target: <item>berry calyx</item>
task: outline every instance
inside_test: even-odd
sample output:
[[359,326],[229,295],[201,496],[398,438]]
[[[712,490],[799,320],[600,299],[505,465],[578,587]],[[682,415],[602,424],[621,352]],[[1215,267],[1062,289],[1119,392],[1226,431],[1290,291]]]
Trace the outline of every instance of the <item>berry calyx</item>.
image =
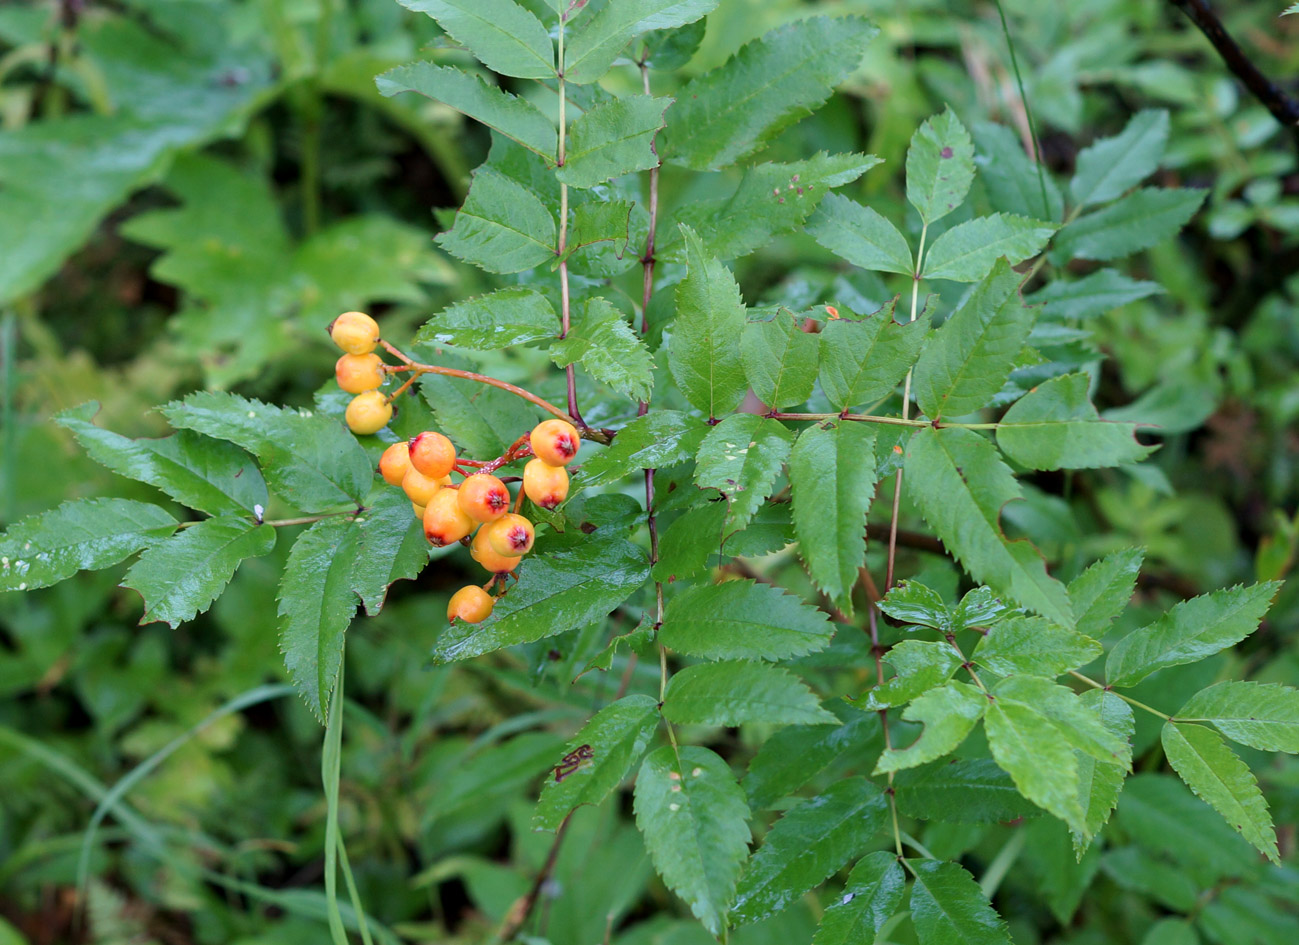
[[337,317],[328,327],[329,336],[339,348],[351,355],[362,355],[373,351],[377,345],[380,335],[379,327],[373,318],[362,312],[347,312]]
[[460,508],[476,522],[488,522],[499,518],[507,512],[511,500],[510,493],[502,481],[493,475],[480,473],[467,477],[460,485],[457,491]]
[[336,363],[335,374],[338,385],[345,392],[355,394],[377,389],[382,385],[385,377],[382,360],[376,353],[359,354],[343,354]]
[[383,479],[390,485],[400,487],[407,471],[410,467],[407,442],[402,441],[389,446],[382,455],[379,464],[379,471]]
[[471,556],[483,567],[488,571],[495,574],[500,574],[513,571],[522,560],[521,556],[509,556],[500,554],[490,545],[487,528],[480,528],[474,536],[470,546]]
[[436,492],[430,500],[422,517],[425,537],[434,547],[443,547],[467,537],[472,531],[476,523],[459,507],[457,489],[443,488]]
[[401,482],[401,487],[408,497],[416,504],[427,506],[439,490],[444,486],[450,484],[450,476],[437,479],[425,476],[412,465],[407,470]]
[[577,430],[572,424],[560,419],[551,419],[542,422],[535,427],[530,435],[529,442],[535,456],[546,464],[553,466],[565,466],[576,456],[580,445],[580,438]]
[[482,529],[486,536],[486,541],[494,551],[503,556],[515,557],[523,555],[532,549],[535,536],[533,524],[524,516],[513,513],[508,513],[495,521],[485,524]]
[[373,390],[358,394],[351,401],[346,409],[345,416],[346,423],[352,432],[359,435],[375,434],[389,422],[393,414],[393,407],[379,391]]
[[563,466],[555,466],[547,464],[540,459],[533,459],[525,465],[523,473],[523,489],[528,498],[539,507],[552,511],[567,497],[569,489],[569,479],[567,471]]
[[456,450],[451,441],[440,432],[426,431],[409,440],[409,454],[411,464],[425,476],[437,479],[449,475],[456,463]]
[[475,624],[487,618],[493,612],[494,600],[481,586],[471,585],[462,588],[453,594],[448,604],[447,613],[448,620],[452,622],[458,619],[466,623]]

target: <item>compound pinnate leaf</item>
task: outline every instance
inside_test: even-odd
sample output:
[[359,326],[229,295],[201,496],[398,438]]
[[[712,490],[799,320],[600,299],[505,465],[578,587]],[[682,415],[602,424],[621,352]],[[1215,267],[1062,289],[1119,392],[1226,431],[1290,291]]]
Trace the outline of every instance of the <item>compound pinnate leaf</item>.
[[825,198],[808,223],[807,230],[820,244],[848,262],[862,269],[911,275],[915,272],[912,254],[905,237],[892,223],[872,208],[837,194],[832,194]]
[[1131,193],[1100,210],[1081,217],[1064,227],[1058,234],[1050,254],[1053,261],[1062,262],[1072,259],[1109,260],[1121,258],[1155,245],[1175,235],[1199,208],[1208,194],[1208,190],[1143,188]]
[[1209,721],[1227,737],[1236,742],[1259,750],[1299,753],[1299,689],[1279,684],[1242,681],[1224,681],[1198,692],[1175,714],[1178,721]]
[[951,760],[899,772],[894,781],[898,809],[908,816],[944,822],[982,824],[1001,823],[1038,816],[1041,812],[1020,794],[1011,778],[989,758]]
[[785,814],[771,829],[760,848],[752,855],[739,884],[732,915],[737,922],[757,921],[779,913],[841,868],[866,848],[887,819],[888,803],[880,788],[866,778],[857,777],[838,780],[822,794],[805,801]]
[[1126,739],[1112,730],[1085,705],[1073,690],[1040,676],[1021,675],[1004,678],[993,690],[997,703],[1002,705],[1014,703],[1031,708],[1058,728],[1063,741],[1103,763],[1115,765],[1126,771],[1131,768],[1131,748]]
[[694,457],[708,429],[705,423],[680,411],[655,410],[630,422],[620,430],[612,445],[583,463],[580,480],[587,485],[605,485],[622,479],[636,470],[675,465]]
[[1256,629],[1280,587],[1279,582],[1264,582],[1247,587],[1241,586],[1217,591],[1179,603],[1154,623],[1131,632],[1110,651],[1106,665],[1106,681],[1113,686],[1132,686],[1158,670],[1197,661],[1238,643]]
[[1012,460],[1030,469],[1047,470],[1109,467],[1139,462],[1154,450],[1135,441],[1136,424],[1101,420],[1088,395],[1090,380],[1086,374],[1068,374],[1049,379],[1013,404],[1000,421],[997,430],[997,443]]
[[634,814],[653,863],[665,883],[690,906],[693,913],[714,935],[720,935],[735,895],[737,882],[750,837],[747,803],[727,763],[716,754],[702,747],[682,746],[678,752],[666,745],[647,756],[640,769],[634,791]]
[[1074,206],[1081,207],[1104,203],[1119,197],[1155,172],[1163,155],[1169,128],[1169,114],[1162,110],[1143,110],[1132,116],[1124,130],[1115,136],[1098,140],[1078,154],[1075,173],[1070,185],[1070,193]]
[[1019,485],[990,442],[968,429],[922,429],[907,442],[904,468],[923,516],[976,580],[986,583],[999,593],[1067,628],[1074,624],[1069,597],[1063,585],[1047,574],[1044,560],[1028,540],[1007,541],[1000,527],[1000,513],[1006,503],[1021,496]]
[[722,168],[764,148],[775,135],[828,100],[833,88],[855,70],[867,44],[879,30],[859,17],[812,17],[777,28],[741,48],[727,63],[689,82],[677,95],[677,104],[670,114],[663,154],[665,160],[699,170]]
[[578,20],[564,55],[564,73],[568,81],[580,84],[592,83],[602,77],[633,37],[648,31],[680,27],[698,20],[716,8],[719,0],[607,0],[592,16]]
[[364,513],[356,518],[361,535],[361,555],[355,563],[353,575],[353,589],[360,598],[367,614],[374,617],[382,608],[390,585],[397,581],[415,579],[428,562],[428,545],[419,519],[411,514],[411,503],[401,490],[383,488],[368,497]]
[[474,350],[495,350],[555,338],[560,332],[560,320],[549,300],[540,291],[527,287],[511,287],[456,303],[434,317],[416,332],[415,344],[449,345]]
[[1114,618],[1125,609],[1133,593],[1144,554],[1144,549],[1132,548],[1114,553],[1094,563],[1068,585],[1068,591],[1076,621],[1076,630],[1090,636],[1100,636],[1109,626]]
[[930,224],[956,209],[964,202],[974,177],[974,146],[969,134],[952,110],[948,108],[924,122],[913,135],[906,157],[906,190],[908,201],[916,208],[925,224]]
[[646,95],[632,95],[603,103],[587,111],[570,126],[565,162],[555,173],[558,180],[571,186],[589,188],[621,175],[656,167],[659,162],[653,148],[655,134],[664,126],[664,112],[673,101],[668,98],[657,98]]
[[837,759],[847,756],[857,758],[874,757],[883,745],[881,722],[876,713],[862,711],[841,700],[833,699],[824,706],[843,722],[836,726],[822,724],[788,726],[775,731],[762,745],[750,763],[743,783],[750,804],[755,810],[770,808],[814,778],[821,771]]
[[827,398],[833,406],[842,410],[877,401],[891,393],[915,362],[928,335],[930,315],[928,309],[922,310],[914,321],[899,325],[894,319],[895,302],[891,301],[878,311],[859,319],[848,317],[827,320],[820,335],[820,381]]
[[903,712],[903,719],[925,724],[920,736],[909,748],[891,749],[882,753],[874,770],[876,775],[918,766],[946,755],[960,745],[973,729],[989,705],[988,697],[975,687],[953,680],[916,698]]
[[904,705],[931,690],[946,683],[962,665],[962,659],[954,647],[944,641],[904,640],[890,648],[883,658],[894,670],[895,675],[879,684],[853,703],[864,709],[877,710]]
[[80,570],[95,570],[108,567],[170,535],[177,527],[176,519],[153,504],[123,499],[83,499],[68,501],[54,509],[21,520],[0,536],[0,591],[24,591],[50,586],[68,578]]
[[658,727],[659,719],[657,701],[649,696],[634,694],[625,697],[601,709],[564,745],[564,758],[576,758],[576,768],[561,767],[547,777],[533,819],[533,829],[556,830],[572,809],[584,804],[598,805],[620,784],[635,763],[641,758]]
[[925,254],[922,278],[964,282],[976,282],[984,278],[1000,257],[1015,265],[1039,253],[1056,230],[1055,225],[1024,217],[999,213],[958,224],[940,235]]
[[787,309],[778,309],[769,319],[749,321],[744,327],[740,341],[741,357],[749,384],[760,401],[772,408],[777,409],[803,403],[812,393],[817,372],[818,340],[816,335],[802,331],[799,320]]
[[653,360],[643,341],[620,310],[602,297],[587,298],[574,310],[568,336],[552,343],[549,350],[553,363],[562,368],[579,361],[585,371],[617,392],[638,400],[648,400],[652,389]]
[[556,254],[556,224],[551,212],[533,191],[485,164],[475,172],[467,199],[457,212],[451,229],[439,234],[435,239],[448,253],[489,272],[505,274],[523,271],[553,259]]
[[1063,820],[1079,833],[1084,830],[1084,813],[1078,796],[1077,763],[1074,750],[1063,740],[1054,724],[1034,708],[1015,701],[997,699],[988,709],[985,720],[985,730],[992,755],[997,764],[1010,775],[1021,794],[1034,803]]
[[876,484],[875,431],[862,423],[842,422],[832,427],[813,426],[803,431],[795,442],[789,462],[794,528],[801,555],[814,582],[847,614],[852,614],[851,595],[866,554],[866,520]]
[[732,273],[707,252],[699,238],[688,227],[681,227],[685,242],[688,273],[676,290],[677,312],[668,349],[668,365],[674,379],[690,404],[713,418],[728,413],[740,404],[748,387],[738,343],[745,324],[745,307]]
[[854,866],[847,879],[843,893],[825,912],[821,919],[812,945],[855,945],[862,942],[873,942],[885,923],[897,912],[905,890],[906,874],[893,853],[881,851],[865,856]]
[[557,151],[558,135],[553,122],[528,101],[487,83],[479,76],[470,74],[458,69],[421,61],[397,67],[377,76],[375,82],[381,94],[389,97],[405,92],[415,92],[436,101],[441,102],[490,127],[553,163]]
[[673,723],[736,726],[751,722],[775,724],[837,724],[839,720],[819,705],[816,697],[804,682],[785,669],[762,663],[743,661],[725,661],[689,666],[673,675],[666,691],[662,709],[664,717]]
[[[1126,772],[1119,766],[1098,761],[1090,755],[1075,749],[1078,777],[1078,795],[1083,814],[1080,824],[1071,830],[1075,852],[1079,858],[1085,852],[1095,835],[1108,820],[1117,803],[1117,799],[1125,784]],[[1114,693],[1093,689],[1083,694],[1080,699],[1085,708],[1096,715],[1107,729],[1119,739],[1130,743],[1136,727],[1131,707]]]
[[407,9],[428,14],[454,39],[468,48],[471,53],[493,71],[514,77],[539,79],[555,76],[554,49],[546,28],[536,16],[512,0],[399,0]]
[[174,628],[205,611],[228,584],[243,559],[269,553],[276,542],[275,527],[260,525],[245,518],[221,517],[201,521],[148,548],[127,572],[122,585],[140,593],[146,603],[141,623],[162,621]]
[[978,664],[1000,675],[1024,674],[1048,677],[1055,677],[1086,664],[1102,654],[1104,648],[1097,641],[1080,633],[1058,627],[1041,617],[1018,617],[997,622],[979,642],[970,658]]
[[649,570],[645,552],[620,537],[602,538],[592,535],[583,543],[558,550],[537,549],[518,569],[519,581],[495,607],[492,615],[480,624],[456,624],[447,629],[434,645],[431,656],[438,664],[465,659],[517,644],[531,642],[603,620],[648,579]]
[[910,900],[911,914],[919,945],[1010,945],[1011,941],[1005,924],[995,911],[972,876],[956,863],[930,860],[912,862],[915,877]]
[[1219,812],[1227,822],[1274,863],[1280,863],[1275,832],[1267,804],[1251,771],[1218,734],[1207,727],[1169,721],[1163,726],[1161,740],[1168,762],[1195,794]]
[[742,528],[772,493],[776,478],[790,453],[792,434],[778,421],[752,414],[736,414],[726,418],[705,436],[698,451],[695,481],[702,488],[717,488],[727,497],[729,504],[729,519],[734,528]]
[[822,612],[774,586],[744,580],[688,588],[669,600],[659,634],[659,642],[681,653],[706,659],[758,659],[775,661],[799,656],[822,649],[829,643],[835,629]]

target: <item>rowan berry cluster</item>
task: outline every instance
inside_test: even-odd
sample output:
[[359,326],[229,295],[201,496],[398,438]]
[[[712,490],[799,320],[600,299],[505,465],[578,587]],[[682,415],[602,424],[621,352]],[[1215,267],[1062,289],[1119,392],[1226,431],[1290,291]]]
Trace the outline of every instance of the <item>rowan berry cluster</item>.
[[[555,509],[567,496],[570,484],[566,466],[577,454],[581,436],[573,425],[561,419],[545,420],[516,442],[502,456],[486,462],[459,457],[453,442],[440,432],[426,430],[409,440],[389,445],[378,462],[382,479],[405,492],[430,544],[440,548],[457,541],[468,545],[472,557],[493,576],[485,586],[469,585],[458,590],[448,603],[448,619],[476,623],[490,616],[497,598],[489,593],[499,580],[499,595],[505,594],[506,578],[533,547],[535,532],[531,521],[519,513],[524,495],[542,509]],[[380,344],[378,323],[364,313],[350,312],[340,316],[328,327],[331,338],[345,352],[336,363],[336,379],[341,389],[356,395],[346,409],[345,420],[355,434],[374,434],[387,425],[393,414],[392,398],[378,391],[390,370],[373,350]],[[499,468],[532,455],[524,467],[518,497],[512,496],[506,483],[493,474]],[[463,477],[459,483],[452,481],[453,473]]]

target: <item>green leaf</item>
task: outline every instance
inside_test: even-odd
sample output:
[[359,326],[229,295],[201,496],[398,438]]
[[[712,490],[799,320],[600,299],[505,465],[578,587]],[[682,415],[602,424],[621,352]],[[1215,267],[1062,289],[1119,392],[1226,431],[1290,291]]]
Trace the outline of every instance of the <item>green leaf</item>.
[[1125,687],[1134,685],[1159,669],[1198,661],[1239,642],[1256,629],[1280,587],[1279,582],[1265,582],[1246,587],[1239,586],[1210,593],[1179,603],[1156,622],[1131,632],[1110,651],[1106,665],[1106,680],[1110,685]]
[[[852,182],[883,160],[873,155],[847,153],[831,155],[821,152],[806,160],[792,163],[766,163],[746,168],[737,189],[729,197],[695,201],[675,211],[677,219],[690,225],[719,258],[735,259],[749,254],[765,245],[775,235],[794,231],[819,208],[824,209],[830,190]],[[661,258],[671,255],[676,242],[658,246],[655,253]]]
[[1063,228],[1056,238],[1050,257],[1058,263],[1072,259],[1109,260],[1121,258],[1151,247],[1175,235],[1197,211],[1207,195],[1208,190],[1143,188],[1131,193],[1101,210],[1083,216]]
[[904,705],[931,690],[946,683],[962,665],[962,659],[954,647],[943,641],[925,641],[910,639],[897,643],[882,657],[894,670],[895,676],[881,682],[854,703],[864,709],[877,710]]
[[1162,293],[1164,289],[1156,282],[1135,280],[1112,269],[1100,269],[1080,279],[1069,281],[1056,278],[1031,296],[1028,301],[1033,305],[1040,305],[1040,317],[1067,320],[1084,320],[1104,314],[1128,303]]
[[970,658],[978,664],[1000,675],[1024,674],[1048,677],[1054,677],[1087,664],[1102,654],[1104,648],[1097,641],[1080,633],[1060,628],[1040,617],[1018,617],[996,623],[979,642]]
[[734,899],[738,877],[750,837],[748,825],[749,809],[728,764],[708,749],[686,745],[677,750],[667,745],[651,753],[643,762],[634,788],[634,814],[655,867],[667,886],[681,897],[710,932],[719,936],[726,923],[726,915]]
[[[497,456],[503,454],[523,429],[536,422],[542,415],[541,411],[509,392],[468,379],[427,373],[419,381],[421,394],[433,413],[439,430],[452,439],[461,453],[472,456]],[[471,362],[453,359],[444,355],[438,358],[438,363],[447,366],[465,368],[473,366]]]
[[513,645],[530,642],[602,621],[649,578],[648,564],[643,551],[622,538],[591,535],[579,545],[529,555],[516,572],[520,578],[485,621],[478,624],[455,624],[443,632],[432,649],[432,658],[437,664],[466,659]]
[[906,157],[906,198],[918,211],[923,222],[928,225],[950,213],[964,202],[974,177],[974,146],[969,134],[951,109],[947,109],[925,121],[913,135]]
[[[583,804],[598,805],[615,790],[645,751],[657,730],[659,721],[657,701],[647,695],[632,694],[604,707],[564,746],[564,758],[579,752],[579,764],[570,771],[560,767],[546,779],[532,822],[533,829],[555,831],[571,810]],[[589,754],[578,751],[584,746],[589,750]]]
[[652,570],[654,579],[663,583],[670,583],[697,575],[707,567],[710,556],[723,554],[725,540],[728,535],[726,524],[728,509],[727,503],[720,497],[688,510],[678,517],[661,533],[659,541],[659,558]]
[[664,125],[664,112],[673,101],[669,98],[657,98],[646,95],[631,95],[606,102],[588,110],[571,125],[564,165],[555,172],[558,180],[571,186],[589,188],[616,177],[658,166],[659,160],[653,149],[654,136]]
[[536,16],[512,0],[398,0],[409,10],[425,13],[437,20],[442,29],[493,71],[515,77],[541,79],[555,76],[554,49],[546,28]]
[[852,858],[861,854],[885,823],[888,813],[888,803],[880,788],[864,777],[840,779],[823,793],[802,803],[788,812],[772,827],[763,844],[751,857],[738,887],[733,916],[738,923],[758,921],[781,912],[840,869]]
[[643,56],[651,69],[662,72],[679,70],[695,56],[703,40],[706,30],[706,21],[702,18],[683,26],[662,30],[656,30],[644,38]]
[[352,588],[355,564],[361,550],[361,531],[351,519],[334,517],[317,522],[299,536],[289,555],[279,589],[280,645],[290,677],[308,707],[323,722],[328,712],[330,698],[338,679],[344,647],[344,635],[357,609],[358,600]]
[[917,402],[931,419],[968,414],[985,406],[1002,389],[1033,326],[1033,313],[1024,306],[1019,294],[1020,277],[1005,260],[999,260],[985,279],[979,283],[936,333],[916,363],[913,386]]
[[973,589],[966,593],[954,608],[950,609],[950,632],[958,632],[965,629],[990,627],[995,621],[1017,612],[1016,608],[1010,607],[994,596],[990,588],[982,586]]
[[382,488],[368,497],[365,513],[355,519],[360,529],[361,553],[354,565],[353,589],[360,598],[367,614],[374,617],[382,609],[389,586],[399,580],[413,580],[428,562],[428,545],[419,519],[412,515],[411,504],[402,490]]
[[1194,793],[1220,813],[1227,822],[1274,863],[1280,863],[1275,832],[1267,804],[1251,771],[1216,732],[1204,726],[1169,722],[1163,726],[1161,738],[1166,757],[1173,768]]
[[843,893],[823,914],[811,945],[853,945],[875,941],[877,935],[892,916],[897,913],[905,890],[906,876],[894,853],[880,851],[863,857],[849,874]]
[[[1078,795],[1083,816],[1078,828],[1071,830],[1075,852],[1080,859],[1096,834],[1108,820],[1117,803],[1117,799],[1125,784],[1126,772],[1119,766],[1100,762],[1085,752],[1075,749],[1078,777]],[[1135,727],[1132,709],[1114,693],[1101,690],[1090,690],[1079,697],[1085,708],[1096,715],[1107,730],[1123,741],[1130,744]]]
[[612,445],[583,462],[580,474],[582,483],[589,486],[606,485],[620,480],[640,469],[674,466],[693,457],[709,428],[703,422],[685,413],[669,410],[655,410],[631,421],[619,431]]
[[587,373],[617,392],[637,400],[648,400],[652,389],[653,361],[644,343],[620,310],[602,297],[586,298],[573,310],[568,336],[552,343],[549,349],[552,361],[561,368],[579,361]]
[[557,233],[554,217],[535,193],[488,165],[476,169],[466,202],[456,213],[453,227],[434,238],[451,255],[489,272],[507,274],[529,269],[555,258]]
[[912,275],[915,270],[912,254],[905,237],[894,225],[872,208],[837,194],[826,196],[808,223],[806,231],[824,247],[853,265],[866,270],[898,273]]
[[919,945],[1010,945],[1011,941],[1005,925],[971,875],[957,863],[931,860],[912,861],[915,878],[910,899],[910,910]]
[[1177,721],[1208,721],[1231,740],[1258,750],[1299,753],[1299,689],[1277,684],[1240,681],[1225,681],[1209,687],[1195,694],[1176,714]]
[[1085,830],[1085,815],[1078,796],[1078,765],[1074,750],[1061,738],[1060,731],[1048,718],[1031,706],[1015,701],[998,699],[988,708],[985,720],[985,730],[992,755],[997,764],[1011,776],[1020,792],[1029,800],[1063,820],[1079,834]]
[[[1176,864],[1174,875],[1185,876],[1188,872],[1209,882],[1221,877],[1254,875],[1258,867],[1258,855],[1241,836],[1207,805],[1197,798],[1176,776],[1156,774],[1138,774],[1128,779],[1116,815],[1118,828],[1140,848]],[[1191,881],[1192,895],[1201,891],[1200,884]]]
[[1056,230],[1055,225],[1024,217],[998,213],[957,224],[936,239],[925,255],[922,278],[964,282],[976,282],[984,278],[999,259],[1004,257],[1012,266],[1038,254]]
[[668,347],[668,365],[674,379],[689,403],[712,418],[729,413],[740,404],[748,388],[738,343],[746,322],[745,309],[738,286],[729,270],[708,253],[699,238],[684,225],[681,229],[686,245],[688,274],[676,290],[676,314]]
[[946,685],[932,690],[915,699],[903,712],[903,720],[924,723],[924,728],[918,739],[905,749],[890,749],[881,754],[873,773],[877,775],[925,764],[951,752],[963,742],[983,715],[989,704],[988,698],[973,686],[950,680]]
[[677,94],[677,103],[671,113],[662,154],[665,160],[699,170],[725,167],[764,148],[780,131],[811,113],[827,99],[836,85],[857,69],[866,45],[879,30],[859,17],[813,17],[784,25],[745,45],[725,64],[692,80]]
[[1138,462],[1154,450],[1135,441],[1136,424],[1101,420],[1088,395],[1090,380],[1087,374],[1067,374],[1045,381],[1011,406],[997,426],[997,443],[1012,460],[1029,469],[1046,470],[1110,467]]
[[831,404],[841,411],[880,400],[892,393],[915,362],[928,335],[930,315],[928,309],[922,310],[915,321],[900,326],[894,319],[895,299],[873,314],[857,319],[843,317],[827,320],[820,335],[820,379],[822,387]]
[[403,92],[414,92],[444,104],[492,128],[554,164],[559,136],[553,122],[531,103],[484,81],[481,77],[455,68],[439,66],[429,62],[419,61],[396,67],[377,76],[375,81],[380,93],[388,98]]
[[478,351],[495,350],[556,338],[560,330],[560,320],[549,300],[541,292],[529,287],[512,287],[458,302],[434,317],[418,330],[414,339],[415,344],[449,345]]
[[1058,221],[1064,217],[1063,200],[1059,188],[1049,172],[1043,170],[1039,179],[1039,167],[1026,152],[1020,137],[1009,127],[983,122],[975,124],[973,131],[978,153],[976,157],[979,176],[993,209],[1049,221]]
[[877,605],[884,613],[905,624],[927,626],[947,632],[951,629],[951,613],[942,596],[936,591],[916,581],[903,580],[890,589]]
[[1042,677],[1025,675],[1005,678],[992,690],[996,703],[1002,706],[1018,704],[1042,716],[1059,730],[1059,739],[1103,763],[1116,765],[1125,770],[1131,768],[1131,749],[1124,738],[1109,729],[1095,712],[1089,710],[1073,690]]
[[842,725],[832,726],[823,724],[788,726],[777,730],[766,739],[750,763],[744,785],[750,804],[755,810],[770,808],[814,778],[821,771],[837,759],[845,757],[863,758],[877,754],[882,744],[882,732],[878,714],[861,711],[836,698],[824,706],[842,721]]
[[772,408],[777,409],[803,403],[811,396],[816,378],[818,355],[818,339],[816,335],[802,331],[799,319],[784,308],[776,310],[769,320],[750,320],[744,327],[740,340],[741,357],[749,384],[760,401]]
[[1156,922],[1147,932],[1139,945],[1200,945],[1200,940],[1190,920],[1168,918]]
[[1125,609],[1132,596],[1145,551],[1139,548],[1130,548],[1115,553],[1094,563],[1068,585],[1068,591],[1076,621],[1076,628],[1079,632],[1096,637],[1101,636],[1115,617]]
[[899,772],[894,781],[898,810],[907,816],[950,823],[993,824],[1038,816],[1039,810],[1022,797],[1011,778],[990,759],[956,759]]
[[1162,110],[1144,110],[1133,115],[1120,135],[1098,140],[1078,154],[1075,172],[1070,184],[1071,199],[1076,208],[1105,203],[1119,197],[1155,172],[1163,155],[1169,128],[1169,113]]
[[689,587],[669,600],[659,634],[660,643],[681,653],[706,659],[755,659],[776,661],[804,655],[825,648],[834,632],[834,627],[822,612],[774,586],[744,580]]
[[567,81],[579,84],[595,82],[605,74],[631,39],[646,31],[676,28],[698,20],[716,8],[718,0],[607,0],[594,14],[581,20],[574,29],[564,57],[564,72]]
[[904,469],[923,516],[975,579],[1062,626],[1073,627],[1070,601],[1064,586],[1047,574],[1044,561],[1028,540],[1007,541],[1000,527],[1000,514],[1006,503],[1022,496],[1020,487],[989,441],[966,429],[921,429],[907,444]]
[[150,546],[129,569],[121,586],[136,590],[144,598],[145,610],[140,623],[162,621],[174,628],[205,611],[226,586],[244,558],[265,555],[273,549],[276,539],[274,527],[255,523],[243,518],[224,517],[208,519],[178,531],[169,538]]
[[735,528],[743,528],[773,491],[776,478],[790,453],[792,434],[778,421],[752,414],[733,414],[713,428],[704,438],[698,451],[695,481],[702,488],[717,488],[727,497],[729,505],[729,519]]
[[674,723],[732,726],[753,722],[778,725],[799,724],[837,723],[839,719],[819,706],[815,696],[807,685],[787,670],[762,663],[742,661],[725,661],[689,666],[673,675],[666,690],[662,711],[665,718]]
[[31,590],[50,586],[70,577],[80,570],[96,570],[108,567],[170,535],[178,525],[174,518],[155,505],[124,499],[84,499],[67,501],[55,509],[20,520],[0,536],[0,591]]
[[264,509],[269,501],[266,485],[259,469],[247,454],[232,444],[185,431],[160,439],[143,438],[133,439],[99,428],[89,421],[99,409],[97,403],[91,402],[56,415],[55,421],[71,431],[90,457],[115,472],[156,487],[185,505],[215,515],[244,512],[252,513],[259,504]]
[[864,565],[866,550],[866,519],[876,486],[875,430],[862,423],[842,422],[833,427],[813,426],[803,431],[794,444],[789,463],[794,527],[800,553],[814,582],[847,614],[852,614],[852,591],[858,580],[858,570]]

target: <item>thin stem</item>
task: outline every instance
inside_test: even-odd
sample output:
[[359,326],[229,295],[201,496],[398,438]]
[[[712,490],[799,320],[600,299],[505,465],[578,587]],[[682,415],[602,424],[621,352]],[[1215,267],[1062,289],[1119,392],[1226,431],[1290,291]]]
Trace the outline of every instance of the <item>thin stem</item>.
[[[571,322],[571,305],[568,268],[566,259],[568,220],[568,187],[566,183],[560,182],[560,214],[557,250],[560,261],[559,268],[561,299],[561,339],[567,337]],[[562,168],[566,163],[566,100],[565,65],[564,61],[566,12],[560,16],[558,39],[558,93],[559,97],[557,167]],[[568,416],[584,426],[577,402],[575,367],[571,362],[565,369],[566,377]]]
[[[1131,705],[1141,709],[1166,721],[1172,720],[1171,716],[1132,698],[1080,673],[1070,670],[1069,675],[1094,688],[1110,692]],[[1188,720],[1178,719],[1178,721],[1190,721]]]
[[986,869],[979,881],[980,888],[986,898],[991,900],[1006,875],[1023,850],[1027,835],[1023,829],[1016,829]]
[[[868,603],[868,632],[870,637],[872,653],[875,660],[877,686],[884,684],[882,657],[885,650],[879,645],[877,602],[872,598]],[[894,772],[887,772],[888,786],[886,792],[889,801],[896,854],[902,860],[902,843],[894,789]],[[882,732],[886,750],[892,750],[891,734],[889,730],[887,709],[882,709],[878,712],[881,723]]]
[[571,811],[561,823],[557,830],[546,860],[525,897],[510,910],[495,937],[495,942],[502,943],[510,941],[523,927],[539,899],[542,891],[554,870],[563,840],[572,815]]
[[991,694],[978,675],[972,664],[967,658],[959,646],[956,642],[955,634],[950,632],[946,634],[946,639],[950,646],[956,651],[962,662],[962,668],[966,669],[973,681],[983,693],[991,698]]
[[1034,151],[1034,160],[1036,167],[1044,216],[1049,212],[1050,206],[1047,195],[1041,147],[1032,113],[1026,93],[1024,84],[1018,64],[1015,46],[1012,40],[1001,0],[995,0],[1003,31],[1007,44],[1021,102],[1023,106]]
[[[894,582],[898,524],[903,483],[903,469],[899,466],[895,476],[895,486],[892,501],[886,568],[885,592],[892,588]],[[927,233],[927,222],[923,225],[916,256],[911,295],[911,306],[909,322],[914,323],[918,314],[918,290],[922,271]],[[913,372],[910,368],[905,377],[902,410],[902,418],[904,422],[910,419],[911,388]]]

